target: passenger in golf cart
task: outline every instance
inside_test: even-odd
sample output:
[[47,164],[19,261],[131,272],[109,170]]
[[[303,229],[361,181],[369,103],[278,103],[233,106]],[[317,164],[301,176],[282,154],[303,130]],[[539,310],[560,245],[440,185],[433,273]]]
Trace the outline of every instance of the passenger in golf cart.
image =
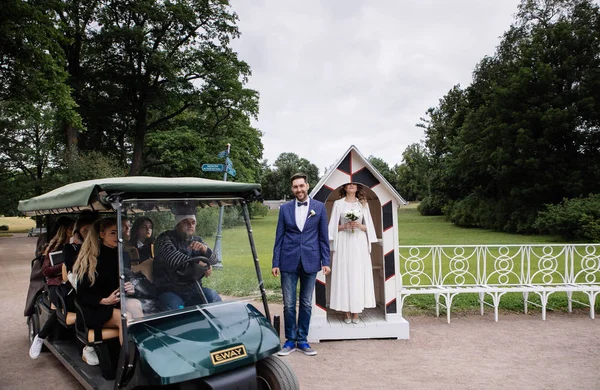
[[[64,246],[69,243],[73,230],[73,220],[66,218],[61,218],[57,223],[58,227],[54,236],[46,246],[43,252],[43,259],[42,272],[44,276],[46,284],[45,288],[48,293],[51,304],[56,308],[61,306],[62,302],[66,302],[67,307],[67,311],[74,312],[74,306],[72,288],[69,283],[63,283],[62,276],[62,269],[63,265],[58,259]],[[58,323],[57,313],[55,309],[40,331],[35,337],[30,347],[29,354],[32,359],[36,359],[39,357],[45,338],[53,332]]]
[[[119,328],[119,339],[122,345],[121,312],[120,301],[118,239],[118,230],[116,218],[102,218],[96,222],[90,230],[81,248],[80,252],[73,268],[73,273],[77,281],[77,287],[76,300],[80,306],[86,328],[97,331],[103,328]],[[133,299],[128,299],[124,309],[134,317],[142,317],[142,309],[139,300]],[[126,281],[123,287],[125,294],[131,296],[135,295],[135,289],[131,281]]]
[[[197,221],[194,207],[185,214],[175,214],[175,229],[162,233],[155,242],[156,254],[154,265],[154,281],[158,290],[158,300],[165,310],[172,310],[198,304],[220,302],[221,298],[215,290],[202,286],[202,277],[211,275],[213,265],[218,261],[217,255],[200,237],[195,235]],[[188,275],[178,271],[189,261],[194,262],[200,266],[203,275],[194,275],[191,267]],[[204,260],[197,260],[200,256]],[[199,286],[195,285],[197,280]]]

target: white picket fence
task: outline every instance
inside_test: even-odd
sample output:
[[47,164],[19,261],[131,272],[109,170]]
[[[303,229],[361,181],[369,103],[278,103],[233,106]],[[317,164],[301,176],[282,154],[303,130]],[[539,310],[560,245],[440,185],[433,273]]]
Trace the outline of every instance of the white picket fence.
[[[548,244],[544,245],[523,245],[399,246],[400,271],[402,278],[402,286],[399,292],[401,313],[406,297],[418,294],[433,294],[436,302],[436,316],[440,311],[440,306],[445,307],[449,324],[452,301],[455,296],[462,293],[479,293],[480,312],[483,316],[485,304],[494,307],[495,320],[498,321],[498,309],[502,295],[511,292],[523,293],[524,313],[527,313],[527,304],[542,306],[542,319],[546,320],[546,311],[549,295],[559,292],[566,293],[568,300],[568,311],[572,312],[572,301],[590,307],[590,318],[595,318],[594,309],[596,298],[600,292],[600,244]],[[586,303],[573,300],[573,292],[580,292],[586,294],[588,299]],[[532,292],[540,297],[541,304],[529,301],[529,296]],[[484,299],[486,295],[491,297],[492,304],[487,303]],[[440,302],[440,297],[444,297],[444,302]]]

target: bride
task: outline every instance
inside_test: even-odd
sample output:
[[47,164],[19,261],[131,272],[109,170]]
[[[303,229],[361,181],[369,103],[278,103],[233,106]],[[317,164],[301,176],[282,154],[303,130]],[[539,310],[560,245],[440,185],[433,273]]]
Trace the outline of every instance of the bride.
[[341,190],[342,198],[334,202],[328,230],[331,243],[332,260],[330,308],[336,310],[344,312],[345,318],[344,323],[358,323],[360,314],[364,308],[376,307],[370,250],[372,242],[378,242],[367,202],[361,186],[355,183],[346,183]]

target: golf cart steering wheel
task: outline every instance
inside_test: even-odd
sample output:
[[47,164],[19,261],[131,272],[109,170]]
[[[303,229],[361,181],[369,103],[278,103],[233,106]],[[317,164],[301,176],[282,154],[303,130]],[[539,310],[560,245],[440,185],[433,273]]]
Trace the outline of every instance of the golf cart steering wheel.
[[[179,281],[190,283],[201,279],[209,269],[210,267],[208,258],[201,256],[195,256],[197,257],[192,257],[185,261],[185,265],[177,269],[175,272],[178,277]],[[199,265],[199,262],[202,262],[206,264],[206,266]]]

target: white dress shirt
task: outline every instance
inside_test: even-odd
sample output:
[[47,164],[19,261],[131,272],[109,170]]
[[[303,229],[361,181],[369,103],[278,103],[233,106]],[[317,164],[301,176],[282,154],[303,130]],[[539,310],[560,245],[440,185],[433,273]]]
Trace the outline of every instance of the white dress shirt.
[[306,200],[307,204],[306,206],[298,206],[298,202],[297,198],[296,201],[294,205],[295,209],[295,217],[296,223],[300,231],[303,231],[304,226],[306,221],[310,206],[310,201],[308,196]]

